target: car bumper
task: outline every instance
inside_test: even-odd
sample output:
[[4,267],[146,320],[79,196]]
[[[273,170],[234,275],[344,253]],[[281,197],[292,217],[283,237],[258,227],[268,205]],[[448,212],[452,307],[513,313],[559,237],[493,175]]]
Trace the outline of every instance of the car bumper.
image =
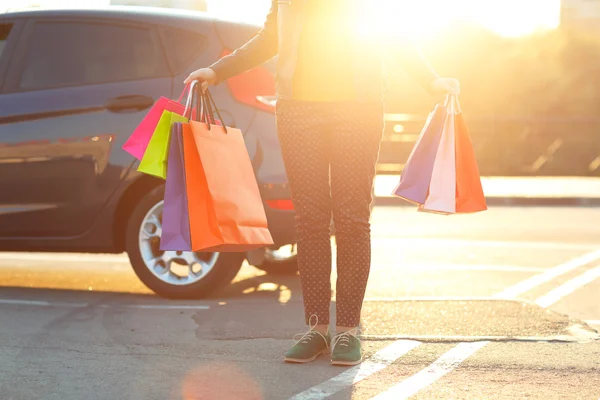
[[273,238],[275,248],[290,244],[297,243],[295,213],[291,203],[289,186],[286,184],[258,184],[263,201],[270,231]]
[[274,247],[278,248],[285,245],[296,243],[295,214],[293,211],[283,210],[278,210],[271,208],[267,205],[265,205],[265,210],[268,222],[270,232],[274,242]]

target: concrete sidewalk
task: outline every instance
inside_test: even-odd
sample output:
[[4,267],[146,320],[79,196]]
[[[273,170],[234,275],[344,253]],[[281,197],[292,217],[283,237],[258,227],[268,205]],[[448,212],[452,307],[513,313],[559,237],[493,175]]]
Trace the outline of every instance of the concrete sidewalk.
[[[482,182],[488,205],[503,205],[564,206],[600,206],[600,178],[590,177],[482,177]],[[389,175],[376,176],[375,187],[376,205],[410,205],[409,203],[391,195],[399,180],[399,176]]]

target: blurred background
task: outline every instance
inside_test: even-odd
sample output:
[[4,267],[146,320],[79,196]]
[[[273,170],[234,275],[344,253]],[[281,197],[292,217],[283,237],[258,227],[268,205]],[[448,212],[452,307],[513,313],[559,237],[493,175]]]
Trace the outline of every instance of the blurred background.
[[[600,176],[600,1],[586,0],[435,0],[419,1],[371,0],[386,26],[398,28],[410,34],[419,44],[425,56],[441,75],[456,77],[461,81],[461,103],[479,161],[482,175],[525,176]],[[401,70],[389,69],[388,74],[388,89],[386,97],[387,127],[379,165],[379,174],[398,174],[433,104],[432,99]],[[214,15],[261,25],[270,5],[270,0],[85,0],[86,8],[112,4],[169,7],[207,11]],[[84,1],[62,0],[10,0],[10,8],[35,7],[81,7]],[[7,4],[0,9],[10,9]]]

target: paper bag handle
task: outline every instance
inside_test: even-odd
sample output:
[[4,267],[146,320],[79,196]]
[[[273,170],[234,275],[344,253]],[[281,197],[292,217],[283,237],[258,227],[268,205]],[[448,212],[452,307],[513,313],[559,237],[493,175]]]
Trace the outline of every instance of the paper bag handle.
[[[189,85],[189,90],[183,114],[183,116],[187,118],[187,119],[191,119],[191,112],[194,98],[195,94],[195,88],[199,81],[195,80]],[[188,113],[190,114],[188,117]]]

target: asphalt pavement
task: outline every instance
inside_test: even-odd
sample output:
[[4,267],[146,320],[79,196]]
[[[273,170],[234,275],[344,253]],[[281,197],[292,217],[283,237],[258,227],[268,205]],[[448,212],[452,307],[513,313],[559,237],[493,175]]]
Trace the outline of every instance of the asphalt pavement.
[[363,312],[363,335],[366,361],[358,367],[331,367],[325,357],[307,365],[288,365],[281,361],[295,334],[304,331],[299,277],[272,277],[246,265],[226,292],[217,298],[201,301],[169,301],[155,297],[136,278],[123,255],[97,255],[25,253],[0,253],[0,400],[131,400],[336,399],[600,399],[600,207],[493,207],[480,214],[444,216],[419,213],[411,207],[376,206],[373,214],[373,266]]

